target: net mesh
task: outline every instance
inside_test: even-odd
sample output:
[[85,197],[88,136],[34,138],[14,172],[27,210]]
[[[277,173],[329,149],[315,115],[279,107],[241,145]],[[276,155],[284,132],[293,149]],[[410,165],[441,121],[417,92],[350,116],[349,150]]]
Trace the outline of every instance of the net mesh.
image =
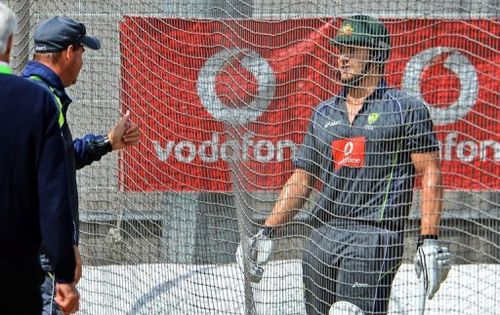
[[[331,197],[324,192],[329,183],[322,175],[335,171],[321,164],[310,187],[313,192],[291,221],[279,229],[271,262],[265,266],[264,279],[258,284],[249,283],[235,261],[235,253],[240,240],[246,240],[260,228],[276,202],[281,189],[296,169],[294,163],[313,115],[321,114],[318,105],[339,93],[338,49],[329,42],[340,27],[340,17],[367,13],[382,20],[391,36],[391,52],[385,70],[388,87],[400,89],[428,106],[440,147],[444,191],[440,238],[453,255],[453,270],[435,298],[426,304],[426,314],[497,314],[500,303],[500,244],[499,170],[500,146],[498,117],[500,82],[500,8],[497,0],[435,1],[321,1],[285,0],[85,1],[6,1],[16,12],[19,22],[12,65],[19,72],[33,53],[32,35],[38,22],[54,15],[69,15],[86,24],[88,33],[101,38],[102,50],[84,52],[84,66],[77,83],[67,90],[74,100],[67,115],[74,136],[105,134],[128,108],[134,121],[141,125],[142,137],[138,146],[106,155],[102,160],[78,171],[81,241],[84,271],[79,287],[82,298],[80,314],[305,314],[303,253],[315,254],[310,247],[318,216],[314,209]],[[414,201],[404,200],[408,207],[405,224],[402,263],[393,282],[389,314],[407,314],[419,312],[419,289],[412,262],[419,228],[421,190],[418,177]],[[405,149],[386,146],[376,160],[380,163],[394,152],[405,153]],[[329,127],[344,126],[331,118]],[[348,196],[360,195],[351,185]],[[380,184],[380,178],[373,177],[374,185]]]

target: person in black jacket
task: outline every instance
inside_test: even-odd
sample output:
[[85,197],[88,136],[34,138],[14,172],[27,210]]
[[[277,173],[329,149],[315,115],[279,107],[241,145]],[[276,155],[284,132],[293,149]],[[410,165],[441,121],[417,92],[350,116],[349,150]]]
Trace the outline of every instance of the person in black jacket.
[[8,64],[13,44],[13,36],[17,23],[14,13],[6,6],[0,3],[0,142],[3,146],[0,150],[0,296],[1,314],[40,314],[42,306],[39,290],[43,277],[38,254],[42,239],[47,255],[51,261],[55,272],[56,292],[56,300],[64,312],[77,312],[79,305],[79,295],[74,283],[75,261],[72,238],[74,229],[70,209],[70,198],[67,186],[68,177],[67,158],[64,149],[64,144],[57,121],[58,113],[52,95],[45,89],[32,82],[14,75]]
[[[65,141],[66,153],[69,157],[68,162],[69,174],[68,183],[70,191],[70,207],[73,214],[73,221],[75,226],[74,247],[77,260],[75,283],[79,281],[82,272],[81,261],[78,247],[79,239],[78,228],[79,224],[78,205],[78,197],[76,179],[76,170],[81,168],[101,159],[101,157],[109,152],[137,144],[140,136],[139,126],[129,121],[130,115],[128,111],[109,132],[107,136],[89,134],[81,138],[73,139],[71,134],[66,115],[68,108],[72,101],[64,89],[75,84],[83,64],[82,56],[86,47],[95,50],[100,49],[101,44],[98,38],[87,35],[85,25],[71,18],[64,16],[56,16],[40,23],[35,31],[34,38],[35,49],[34,60],[28,62],[21,75],[32,80],[51,92],[59,109],[58,122]],[[54,289],[53,284],[54,274],[53,265],[46,255],[42,246],[41,258],[43,270],[47,273],[42,288],[42,296],[44,303],[43,314],[58,314],[58,305],[53,303]]]

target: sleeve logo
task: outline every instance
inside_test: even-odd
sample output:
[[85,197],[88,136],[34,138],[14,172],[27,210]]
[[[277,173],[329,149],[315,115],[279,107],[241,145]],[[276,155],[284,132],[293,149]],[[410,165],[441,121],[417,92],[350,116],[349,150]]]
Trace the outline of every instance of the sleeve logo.
[[360,168],[364,167],[365,163],[365,137],[356,137],[354,138],[350,138],[335,140],[331,142],[332,150],[332,154],[335,167],[336,171],[343,167]]

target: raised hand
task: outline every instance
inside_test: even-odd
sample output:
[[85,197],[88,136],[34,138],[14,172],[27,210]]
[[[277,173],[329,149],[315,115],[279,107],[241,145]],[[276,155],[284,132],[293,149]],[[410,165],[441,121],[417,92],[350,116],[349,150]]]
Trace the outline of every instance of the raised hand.
[[120,118],[114,127],[110,130],[108,134],[108,138],[111,144],[113,150],[117,150],[122,149],[128,146],[132,146],[137,144],[141,135],[140,130],[138,125],[130,121],[130,111],[128,110],[124,116]]

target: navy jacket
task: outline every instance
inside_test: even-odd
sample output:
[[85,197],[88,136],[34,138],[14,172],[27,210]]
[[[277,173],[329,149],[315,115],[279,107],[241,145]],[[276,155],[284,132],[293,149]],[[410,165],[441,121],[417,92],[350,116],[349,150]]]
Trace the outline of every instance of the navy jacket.
[[74,231],[70,209],[70,199],[67,185],[68,179],[67,157],[57,120],[57,109],[52,96],[44,89],[30,81],[11,74],[0,73],[0,246],[1,250],[0,275],[15,270],[32,270],[40,267],[38,255],[42,239],[45,245],[46,251],[53,264],[58,282],[67,283],[73,281],[75,266],[72,235]]
[[30,61],[26,66],[22,72],[22,76],[26,78],[36,76],[42,80],[42,86],[51,87],[59,98],[62,104],[62,113],[64,117],[64,123],[61,127],[61,131],[63,135],[65,142],[66,151],[69,157],[68,162],[68,169],[69,173],[68,184],[71,197],[71,209],[75,226],[74,244],[78,244],[79,240],[79,223],[78,200],[78,195],[76,179],[76,170],[101,159],[101,157],[107,153],[97,149],[95,143],[105,138],[101,135],[88,134],[82,138],[77,138],[73,140],[67,120],[66,114],[69,106],[73,100],[68,96],[60,79],[56,73],[46,66],[36,61]]

